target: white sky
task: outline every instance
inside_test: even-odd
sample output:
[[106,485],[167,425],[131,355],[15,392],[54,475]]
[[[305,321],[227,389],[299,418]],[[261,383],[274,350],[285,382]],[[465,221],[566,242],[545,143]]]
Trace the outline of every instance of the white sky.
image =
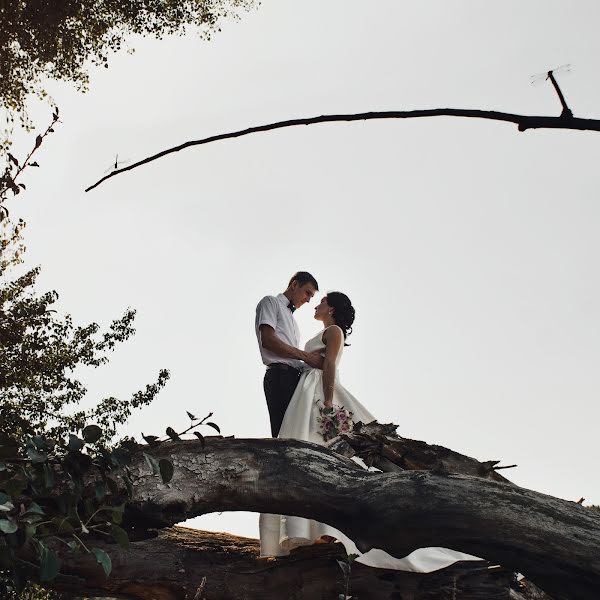
[[[28,193],[11,204],[12,213],[28,220],[28,265],[43,264],[39,289],[58,289],[61,307],[78,321],[108,323],[128,306],[138,308],[137,336],[115,352],[110,365],[86,375],[92,398],[130,394],[155,378],[160,367],[170,368],[173,379],[152,405],[134,417],[125,432],[160,434],[168,424],[180,430],[187,424],[185,409],[202,416],[212,410],[225,435],[265,437],[269,430],[253,322],[255,305],[264,294],[280,292],[295,269],[311,270],[323,289],[347,292],[355,304],[358,319],[341,367],[343,383],[382,421],[399,423],[399,434],[446,446],[482,460],[495,459],[520,465],[506,474],[519,485],[568,499],[599,503],[598,452],[600,328],[598,132],[518,131],[511,124],[445,118],[310,126],[267,133],[184,151],[110,180],[87,195],[82,190],[102,176],[116,154],[135,160],[184,141],[283,119],[331,113],[445,107],[492,109],[529,114],[560,114],[560,105],[549,83],[531,87],[529,76],[569,62],[574,71],[558,79],[576,116],[597,117],[600,6],[592,1],[483,2],[312,0],[268,0],[206,43],[192,35],[184,39],[134,41],[136,54],[113,56],[109,69],[92,70],[91,91],[83,96],[66,85],[51,86],[63,122],[39,152],[40,169],[25,175]],[[257,536],[257,516],[231,513],[194,519],[196,526]],[[309,306],[296,312],[305,340],[318,330]],[[33,114],[41,129],[49,120],[49,110],[37,107]]]

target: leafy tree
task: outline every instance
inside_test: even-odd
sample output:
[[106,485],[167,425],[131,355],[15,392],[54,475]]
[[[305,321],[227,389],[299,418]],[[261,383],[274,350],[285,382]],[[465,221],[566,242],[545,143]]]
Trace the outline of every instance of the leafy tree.
[[[129,309],[103,332],[97,323],[77,327],[69,315],[60,316],[53,307],[58,298],[56,291],[39,293],[34,289],[40,267],[17,273],[17,268],[23,261],[25,223],[21,220],[14,222],[8,218],[6,208],[0,212],[0,597],[53,600],[54,596],[26,583],[31,576],[31,561],[39,564],[38,580],[51,581],[58,573],[61,565],[52,543],[65,542],[73,552],[84,551],[92,555],[108,575],[111,569],[110,558],[103,550],[90,546],[82,540],[96,532],[110,536],[125,548],[129,543],[128,534],[120,525],[127,496],[131,492],[132,480],[127,468],[130,452],[139,448],[132,440],[115,441],[118,426],[124,423],[134,410],[150,403],[168,380],[169,371],[161,370],[155,383],[148,385],[128,399],[107,398],[85,411],[78,407],[87,390],[74,373],[80,366],[98,367],[108,361],[108,352],[132,335],[135,311]],[[17,194],[25,187],[15,182],[24,169],[33,165],[31,157],[59,118],[55,111],[52,124],[44,134],[36,137],[35,147],[22,164],[12,155],[0,182],[0,210],[9,192]],[[155,461],[149,454],[146,459],[153,471],[166,482],[173,476],[173,465],[166,460]],[[117,469],[121,469],[119,478],[110,474]],[[27,561],[18,556],[23,552],[29,556]]]
[[[167,35],[182,34],[191,28],[196,28],[201,36],[208,38],[218,29],[222,20],[228,17],[238,17],[241,11],[250,8],[255,0],[80,0],[73,2],[48,2],[44,0],[3,0],[0,4],[0,109],[4,110],[9,126],[19,117],[24,125],[31,127],[25,107],[26,100],[31,94],[43,99],[48,96],[44,81],[48,78],[71,82],[80,90],[87,89],[89,82],[87,64],[108,66],[109,55],[123,47],[132,34],[161,38]],[[0,149],[8,150],[10,143],[7,134],[0,145]]]

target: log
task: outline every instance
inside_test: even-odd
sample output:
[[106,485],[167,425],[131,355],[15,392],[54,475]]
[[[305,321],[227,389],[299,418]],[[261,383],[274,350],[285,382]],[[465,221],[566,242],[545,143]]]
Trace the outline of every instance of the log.
[[[63,569],[64,574],[55,583],[55,589],[86,596],[107,596],[140,600],[192,600],[197,596],[196,600],[332,600],[344,591],[344,575],[337,562],[347,560],[342,544],[323,544],[300,548],[287,557],[276,559],[260,559],[258,540],[179,527],[162,529],[156,537],[133,543],[133,550],[125,552],[114,545],[100,544],[111,556],[114,570],[109,578],[105,578],[102,569],[90,557],[68,560]],[[409,600],[509,600],[514,580],[513,573],[481,561],[469,562],[464,561],[434,573],[423,574],[377,569],[353,563],[350,580],[350,594],[365,600],[387,600],[391,598]]]
[[363,471],[353,462],[319,445],[294,440],[266,439],[209,439],[204,451],[200,442],[191,441],[163,444],[153,453],[158,458],[169,458],[175,464],[175,474],[170,485],[161,484],[140,459],[131,467],[136,476],[133,499],[126,512],[126,522],[135,529],[164,528],[198,515],[218,511],[237,510],[281,513],[312,518],[328,523],[346,533],[363,552],[377,546],[396,556],[403,556],[420,547],[443,546],[482,557],[490,562],[519,573],[559,600],[597,600],[600,584],[600,515],[574,502],[568,502],[500,481],[444,472],[412,471],[381,473]]

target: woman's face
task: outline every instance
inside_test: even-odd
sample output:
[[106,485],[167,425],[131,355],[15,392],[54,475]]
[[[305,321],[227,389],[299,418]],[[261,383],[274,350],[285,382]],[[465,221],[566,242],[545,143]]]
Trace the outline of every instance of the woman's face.
[[319,304],[315,308],[315,313],[314,318],[317,320],[322,321],[331,314],[331,308],[327,301],[327,296],[324,296]]

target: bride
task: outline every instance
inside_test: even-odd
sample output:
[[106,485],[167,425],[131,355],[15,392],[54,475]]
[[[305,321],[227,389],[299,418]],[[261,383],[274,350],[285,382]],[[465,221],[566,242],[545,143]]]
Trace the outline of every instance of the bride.
[[[340,292],[329,292],[315,309],[314,318],[322,322],[325,327],[305,344],[305,352],[320,350],[324,355],[323,369],[307,368],[302,374],[285,414],[278,437],[297,439],[324,444],[318,421],[320,407],[342,406],[353,414],[353,421],[367,423],[374,421],[375,417],[349,392],[339,382],[338,368],[355,316],[355,311],[348,296]],[[418,549],[406,557],[397,558],[380,549],[373,549],[361,554],[354,543],[340,531],[323,523],[301,517],[269,514],[261,514],[259,523],[261,556],[284,556],[297,547],[334,539],[344,544],[347,553],[359,555],[357,561],[373,567],[420,572],[428,572],[443,568],[459,560],[478,560],[473,556],[439,547]],[[355,460],[366,468],[360,459]]]

